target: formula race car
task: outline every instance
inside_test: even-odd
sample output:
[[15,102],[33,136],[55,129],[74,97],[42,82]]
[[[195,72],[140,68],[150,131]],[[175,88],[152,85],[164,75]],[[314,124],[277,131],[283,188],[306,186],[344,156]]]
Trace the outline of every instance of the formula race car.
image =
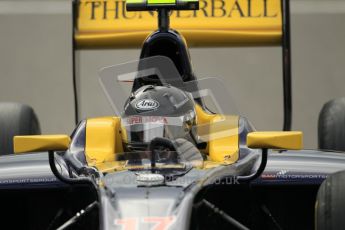
[[[289,110],[289,85],[285,90],[287,96],[286,105],[285,131],[267,132],[258,132],[246,118],[237,114],[233,100],[228,90],[218,78],[198,78],[194,76],[185,40],[180,33],[170,28],[169,20],[171,11],[198,10],[199,0],[126,0],[127,11],[158,11],[158,29],[146,37],[139,60],[102,68],[99,72],[99,80],[105,94],[114,110],[115,116],[92,118],[80,121],[71,135],[16,135],[13,140],[14,155],[0,156],[0,190],[2,226],[13,229],[114,229],[132,230],[137,229],[157,230],[179,229],[341,229],[345,220],[342,215],[345,204],[342,194],[345,190],[344,182],[345,154],[338,152],[311,150],[303,150],[303,134],[297,131],[287,131],[290,125]],[[27,109],[32,116],[29,121],[31,129],[26,134],[39,134],[39,125],[32,111]],[[249,14],[251,1],[236,1],[229,10],[241,12],[241,3],[248,2]],[[90,1],[95,16],[96,9],[106,2]],[[270,1],[264,0],[260,9],[269,16],[267,8]],[[288,14],[287,0],[282,3],[284,15]],[[79,37],[82,45],[90,37]],[[256,33],[256,38],[261,37],[261,41],[269,38]],[[289,81],[289,67],[285,80]],[[6,151],[13,150],[6,144]],[[0,133],[7,137],[13,134]]]

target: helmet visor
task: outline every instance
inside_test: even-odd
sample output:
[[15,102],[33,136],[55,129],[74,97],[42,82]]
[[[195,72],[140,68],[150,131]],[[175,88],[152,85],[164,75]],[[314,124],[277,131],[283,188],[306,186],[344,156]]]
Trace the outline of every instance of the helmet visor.
[[191,127],[191,122],[186,120],[186,116],[174,117],[152,116],[128,116],[130,117],[123,118],[122,121],[123,132],[125,132],[124,141],[128,143],[150,143],[154,138],[159,137],[167,138],[173,140],[179,138],[183,138],[187,136],[190,131]]

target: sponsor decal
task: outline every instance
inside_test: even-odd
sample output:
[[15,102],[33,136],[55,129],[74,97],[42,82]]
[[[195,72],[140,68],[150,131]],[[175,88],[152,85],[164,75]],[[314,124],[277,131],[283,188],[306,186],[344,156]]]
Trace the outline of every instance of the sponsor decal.
[[42,177],[44,178],[27,178],[9,179],[4,179],[0,180],[0,184],[18,184],[35,183],[48,183],[55,182],[58,180],[54,177],[55,178],[46,178]]
[[287,174],[288,172],[288,170],[282,170],[278,172],[277,175],[278,176],[282,175],[280,176],[282,176]]
[[151,99],[143,99],[139,101],[135,104],[135,108],[142,111],[148,111],[156,109],[159,107],[159,103],[155,100]]
[[[200,10],[188,11],[189,12],[174,11],[172,14],[172,18],[245,18],[276,18],[279,14],[279,0],[200,0]],[[79,7],[80,15],[86,15],[86,20],[113,20],[122,19],[126,20],[156,18],[153,11],[145,12],[126,12],[126,4],[125,0],[81,0]]]
[[125,125],[145,124],[149,123],[164,124],[168,124],[168,119],[167,117],[157,116],[131,116],[127,118],[126,121]]
[[127,122],[126,126],[127,125],[142,124],[143,123],[142,121],[142,117],[140,116],[132,116],[127,118]]
[[[282,13],[281,0],[200,0],[200,10],[180,11],[171,11],[171,27],[179,31],[185,36],[186,40],[194,45],[211,46],[215,45],[238,44],[280,44],[282,35]],[[78,47],[136,47],[141,45],[143,40],[156,28],[157,12],[153,11],[148,11],[130,12],[126,11],[126,5],[125,0],[79,0],[79,11],[75,37]]]
[[326,174],[288,174],[288,171],[284,170],[283,170],[276,173],[265,173],[261,175],[261,178],[265,180],[286,179],[284,180],[308,180],[306,179],[315,180],[328,178]]

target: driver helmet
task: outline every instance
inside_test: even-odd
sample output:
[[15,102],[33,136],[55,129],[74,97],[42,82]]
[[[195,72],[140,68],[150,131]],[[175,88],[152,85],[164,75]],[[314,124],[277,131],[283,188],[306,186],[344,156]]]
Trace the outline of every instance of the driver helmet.
[[183,138],[196,144],[196,137],[195,133],[196,121],[195,103],[191,93],[187,92],[175,87],[169,85],[163,86],[146,85],[133,92],[126,102],[124,107],[124,111],[121,117],[121,121],[124,146],[130,151],[142,151],[147,149],[151,141],[157,137],[166,138],[173,141],[179,138]]

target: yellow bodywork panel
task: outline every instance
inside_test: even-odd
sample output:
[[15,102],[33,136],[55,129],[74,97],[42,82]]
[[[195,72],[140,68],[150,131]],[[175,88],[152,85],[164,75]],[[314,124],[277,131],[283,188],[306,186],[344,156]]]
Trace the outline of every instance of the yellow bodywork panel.
[[280,132],[253,132],[248,134],[247,137],[247,146],[250,148],[255,148],[276,149],[298,150],[303,148],[303,133],[298,131],[290,131],[282,132],[284,131]]
[[[171,17],[171,28],[175,29],[181,33],[186,38],[188,45],[193,46],[264,45],[280,45],[282,38],[282,25],[281,0],[201,0],[199,4],[201,9],[197,11],[173,11]],[[157,13],[148,11],[138,12],[127,12],[125,0],[80,0],[75,39],[78,48],[112,48],[139,47],[147,36],[153,31],[157,29]]]
[[238,136],[239,132],[238,126],[239,122],[239,116],[228,116],[216,114],[210,114],[206,112],[198,105],[196,106],[197,120],[197,127],[198,135],[203,139],[209,141],[205,152],[209,155],[209,160],[213,162],[229,164],[233,163],[237,161],[239,156],[239,140]]
[[89,165],[97,165],[101,163],[108,162],[114,162],[116,152],[122,152],[122,141],[120,131],[120,118],[116,117],[106,117],[102,118],[98,118],[88,119],[86,125],[86,137],[85,152],[87,161]]
[[126,166],[126,162],[124,161],[111,161],[113,162],[108,162],[98,163],[97,165],[97,169],[104,173],[107,173],[117,171],[122,171],[128,169]]
[[33,152],[46,151],[60,151],[67,150],[71,141],[69,136],[65,135],[29,135],[27,136],[15,136],[13,140],[14,146],[14,152],[17,153]]
[[211,114],[204,111],[200,105],[196,104],[195,109],[197,116],[197,121],[198,125],[206,124],[211,123],[209,122],[217,116],[218,115],[214,114]]
[[223,116],[219,115],[211,121],[210,127],[209,142],[208,141],[209,160],[216,162],[221,162],[226,164],[230,164],[234,163],[238,160],[239,156],[239,140],[238,136],[239,132],[238,126],[239,120],[239,116]]

